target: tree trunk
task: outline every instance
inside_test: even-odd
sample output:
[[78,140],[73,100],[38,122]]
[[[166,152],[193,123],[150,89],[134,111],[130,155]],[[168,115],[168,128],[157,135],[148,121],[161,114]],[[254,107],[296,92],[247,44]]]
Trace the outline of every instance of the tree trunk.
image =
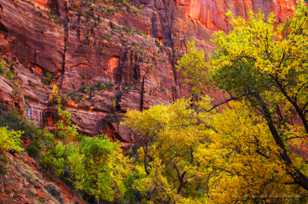
[[174,164],[175,169],[177,174],[178,182],[179,180],[179,185],[177,189],[177,193],[179,194],[184,186],[186,182],[185,183],[185,179],[186,171],[185,171],[182,173],[181,174],[176,164]]
[[291,104],[294,108],[296,112],[301,120],[304,126],[306,133],[308,133],[308,123],[304,113],[304,110],[300,108],[300,107],[296,101],[296,99],[292,99],[288,94],[286,90],[284,88],[282,84],[276,79],[275,78],[276,85],[277,83],[278,88],[281,92]]
[[144,155],[144,159],[143,164],[144,162],[144,168],[147,175],[149,175],[150,171],[149,173],[148,166],[148,147],[147,143],[144,147],[143,145]]
[[276,144],[280,147],[281,151],[280,156],[283,161],[287,167],[287,172],[290,174],[294,181],[296,183],[305,189],[308,190],[308,177],[306,176],[295,167],[292,161],[287,152],[285,145],[276,128],[273,121],[272,116],[266,104],[263,100],[260,95],[256,94],[256,97],[257,101],[261,107],[262,112],[263,116],[265,119]]

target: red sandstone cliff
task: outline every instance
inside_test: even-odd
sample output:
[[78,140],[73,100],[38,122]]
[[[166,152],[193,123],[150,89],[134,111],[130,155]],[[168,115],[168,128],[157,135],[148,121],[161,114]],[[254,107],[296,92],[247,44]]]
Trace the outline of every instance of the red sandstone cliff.
[[[115,121],[107,122],[111,115],[117,115],[129,108],[142,109],[158,103],[167,103],[184,93],[181,89],[174,68],[175,61],[185,48],[185,42],[191,38],[198,40],[205,49],[211,49],[211,45],[207,41],[212,31],[219,29],[228,29],[224,14],[229,9],[239,15],[246,16],[249,9],[267,12],[274,11],[281,21],[293,12],[295,2],[284,0],[229,0],[225,1],[213,0],[180,0],[176,2],[167,0],[141,0],[131,3],[131,7],[124,4],[98,0],[93,4],[83,0],[72,1],[58,0],[0,0],[1,55],[12,63],[11,67],[16,73],[16,81],[10,81],[0,76],[0,92],[2,100],[12,103],[12,93],[17,93],[14,97],[18,97],[18,104],[25,113],[27,108],[33,109],[32,119],[42,125],[44,113],[48,108],[48,95],[50,94],[51,84],[55,83],[60,87],[62,96],[65,98],[67,105],[74,114],[74,120],[85,133],[95,134],[101,132],[104,125],[112,129],[116,129]],[[18,86],[13,84],[19,81]]]

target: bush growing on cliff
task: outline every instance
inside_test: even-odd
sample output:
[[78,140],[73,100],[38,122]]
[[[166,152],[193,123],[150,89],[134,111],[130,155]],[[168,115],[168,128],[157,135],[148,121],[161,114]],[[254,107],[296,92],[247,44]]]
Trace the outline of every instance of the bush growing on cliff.
[[[0,127],[0,175],[5,174],[5,170],[6,160],[5,153],[8,152],[14,151],[15,152],[20,152],[24,149],[22,147],[21,140],[22,132],[20,131],[9,130],[5,127]],[[4,179],[2,178],[0,177],[0,179]]]
[[22,132],[20,131],[9,130],[5,127],[0,127],[0,153],[11,151],[14,151],[19,152],[23,150],[21,143],[21,140]]
[[15,72],[11,69],[10,68],[10,64],[5,60],[1,58],[0,59],[0,75],[1,75],[8,79],[9,80],[13,80],[15,76]]
[[4,152],[13,151],[18,152],[22,150],[21,141],[21,136],[31,141],[27,149],[30,155],[36,158],[47,172],[58,176],[86,196],[89,200],[93,199],[97,201],[121,201],[126,196],[129,186],[126,181],[131,173],[132,165],[131,161],[124,155],[119,145],[110,141],[102,136],[92,137],[85,136],[79,133],[76,127],[71,120],[71,114],[63,109],[59,99],[58,112],[60,120],[57,122],[55,130],[51,132],[37,128],[17,113],[6,110],[4,106],[0,108],[0,126],[8,126],[8,128],[0,127],[0,157],[1,171],[4,170],[5,163]]
[[11,130],[19,131],[23,132],[23,133],[22,137],[26,140],[32,142],[27,146],[26,150],[31,156],[37,159],[39,159],[40,155],[44,152],[44,149],[48,149],[49,148],[53,145],[54,141],[53,135],[47,130],[38,128],[33,124],[20,115],[17,111],[13,110],[8,110],[5,105],[4,105],[0,103],[0,126],[4,126]]
[[3,75],[4,73],[4,69],[6,65],[6,63],[1,57],[0,59],[0,75]]
[[79,142],[64,144],[60,142],[43,157],[42,163],[45,167],[52,168],[55,173],[74,186],[78,190],[83,193],[94,198],[98,201],[120,201],[123,197],[126,191],[125,181],[131,169],[130,162],[123,154],[118,144],[113,143],[106,139],[100,138],[81,136]]
[[45,169],[52,173],[54,173],[65,181],[73,186],[77,190],[86,195],[89,199],[94,198],[98,203],[101,201],[106,201],[113,202],[122,200],[127,191],[126,179],[129,175],[131,170],[131,162],[123,153],[119,145],[108,140],[101,136],[91,137],[85,136],[79,133],[76,127],[71,120],[71,114],[67,111],[63,110],[61,105],[59,103],[58,108],[59,120],[54,131],[55,142],[53,146],[49,147],[43,155],[41,159],[41,163]]

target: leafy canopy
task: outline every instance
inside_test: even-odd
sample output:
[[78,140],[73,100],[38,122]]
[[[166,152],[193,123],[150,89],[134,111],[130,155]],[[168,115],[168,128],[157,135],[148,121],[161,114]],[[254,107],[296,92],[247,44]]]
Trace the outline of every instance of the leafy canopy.
[[[190,106],[190,101],[182,99],[170,105],[158,105],[142,112],[131,110],[126,115],[125,124],[141,137],[138,144],[137,159],[136,163],[144,167],[143,175],[133,183],[136,191],[143,192],[143,200],[150,200],[156,203],[172,202],[179,203],[231,203],[239,200],[248,202],[252,201],[258,196],[274,196],[278,194],[294,194],[302,191],[299,186],[289,186],[284,184],[292,182],[292,178],[287,173],[284,165],[280,158],[279,149],[273,139],[264,119],[252,111],[250,107],[244,103],[235,102],[226,107],[223,112],[211,111],[212,112],[198,111]],[[210,99],[205,97],[198,102],[198,110],[208,110],[211,106]]]

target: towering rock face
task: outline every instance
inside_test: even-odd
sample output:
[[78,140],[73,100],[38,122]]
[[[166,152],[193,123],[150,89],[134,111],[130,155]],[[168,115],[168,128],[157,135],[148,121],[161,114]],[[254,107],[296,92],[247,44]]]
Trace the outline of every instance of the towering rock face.
[[[52,84],[57,84],[64,99],[73,114],[73,119],[79,126],[81,131],[91,134],[99,133],[106,122],[105,118],[122,112],[129,108],[145,108],[158,103],[167,103],[173,100],[175,86],[172,66],[170,62],[171,47],[165,47],[162,42],[151,36],[152,26],[150,15],[154,15],[152,10],[141,10],[134,6],[129,7],[122,4],[110,4],[99,1],[95,4],[87,3],[90,1],[44,1],[40,0],[30,1],[19,0],[15,1],[0,0],[1,9],[0,18],[2,30],[2,56],[11,62],[11,69],[16,73],[16,77],[13,81],[1,76],[2,94],[8,103],[10,95],[11,101],[18,101],[20,107],[26,113],[33,113],[27,116],[39,124],[44,123],[44,114],[48,109],[50,105],[48,101]],[[158,34],[162,32],[159,27],[155,28]],[[21,82],[15,87],[16,80]],[[19,100],[12,98],[20,95]]]
[[177,0],[177,5],[183,8],[185,15],[189,17],[193,20],[199,22],[208,29],[213,31],[218,30],[228,30],[228,23],[225,14],[228,11],[232,11],[236,15],[246,17],[250,11],[258,12],[259,11],[264,12],[266,15],[272,12],[276,15],[279,21],[283,21],[292,14],[295,8],[296,0]]
[[214,48],[208,41],[212,32],[218,30],[228,30],[228,24],[224,15],[228,9],[238,15],[247,16],[248,10],[263,11],[267,14],[272,11],[277,14],[279,20],[283,20],[293,12],[296,0],[176,0],[134,0],[127,4],[120,1],[102,0],[0,0],[0,46],[1,58],[6,60],[9,71],[14,73],[14,77],[9,78],[4,75],[0,76],[0,91],[1,101],[17,107],[30,119],[40,125],[50,125],[53,119],[49,117],[54,105],[50,103],[51,88],[56,84],[59,88],[62,97],[67,109],[73,113],[73,119],[83,133],[96,134],[104,132],[123,141],[129,142],[131,138],[127,132],[119,125],[120,115],[129,108],[142,109],[158,103],[169,103],[178,97],[187,94],[185,89],[181,88],[181,82],[175,69],[176,60],[185,50],[186,41],[192,38],[198,41],[199,45],[208,51]]

